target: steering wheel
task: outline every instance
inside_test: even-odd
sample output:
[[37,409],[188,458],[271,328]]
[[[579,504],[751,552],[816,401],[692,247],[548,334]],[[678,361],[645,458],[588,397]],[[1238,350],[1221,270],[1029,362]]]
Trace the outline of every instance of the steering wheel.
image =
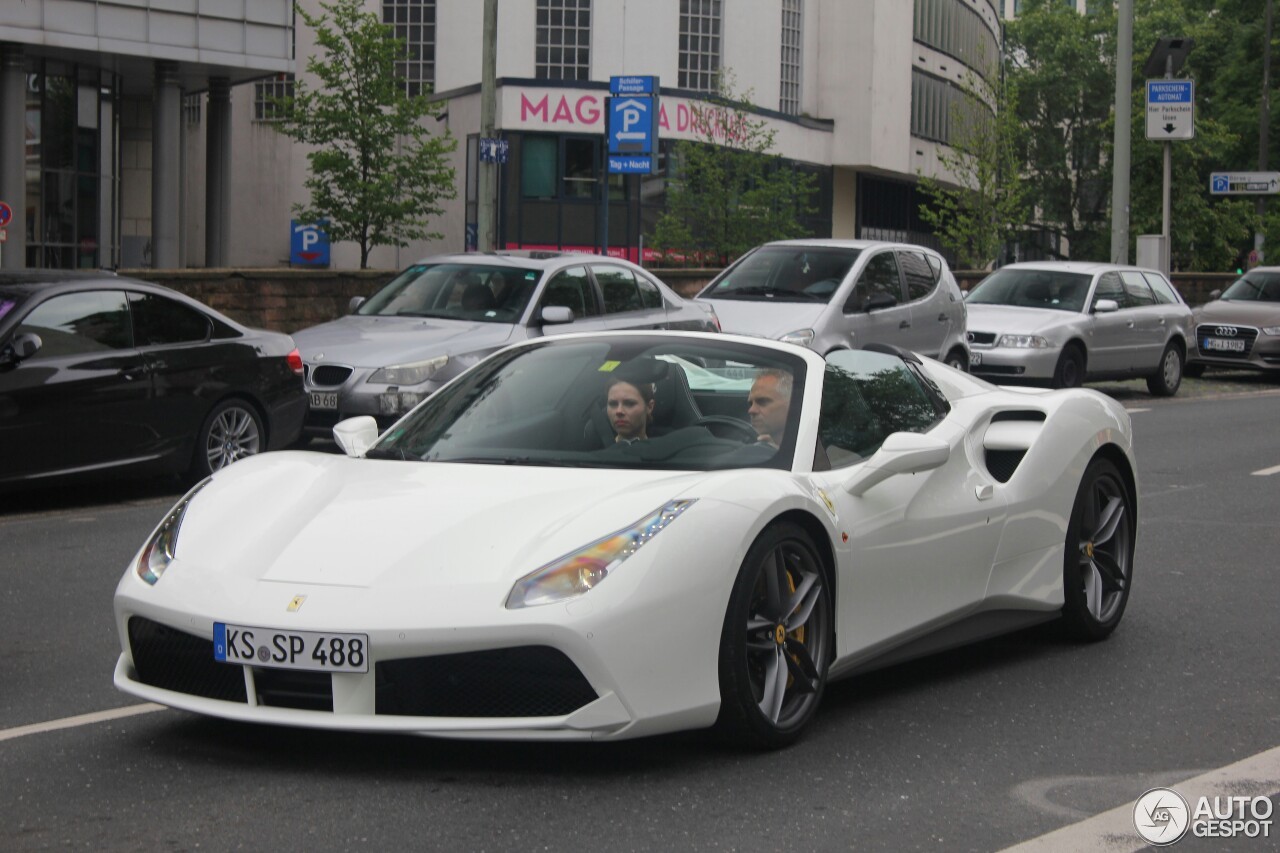
[[720,415],[706,415],[699,418],[694,425],[705,427],[715,436],[721,438],[738,438],[747,443],[754,443],[757,439],[757,434],[755,430],[750,424],[735,417]]

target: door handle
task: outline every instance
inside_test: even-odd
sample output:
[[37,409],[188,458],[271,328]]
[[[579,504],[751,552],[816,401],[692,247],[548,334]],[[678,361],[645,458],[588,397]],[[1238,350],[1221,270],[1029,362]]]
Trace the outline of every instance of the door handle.
[[152,371],[149,365],[142,365],[141,366],[123,369],[119,372],[124,379],[131,381],[147,375]]
[[902,329],[909,328],[911,324],[908,320],[904,320],[900,322],[899,328]]
[[940,313],[938,317],[938,322],[946,322],[948,319],[946,313]]
[[1135,322],[1131,320],[1127,322],[1127,327],[1131,329],[1135,327]]

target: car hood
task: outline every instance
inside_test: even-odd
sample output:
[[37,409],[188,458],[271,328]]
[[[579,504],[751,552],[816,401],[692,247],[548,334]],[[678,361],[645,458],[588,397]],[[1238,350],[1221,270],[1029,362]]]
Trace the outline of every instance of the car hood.
[[1217,300],[1206,304],[1195,310],[1195,318],[1197,323],[1221,323],[1247,325],[1262,327],[1280,325],[1280,304],[1265,302],[1246,302]]
[[695,301],[714,306],[724,332],[776,339],[788,333],[807,328],[813,328],[824,311],[828,307],[826,303],[803,302],[769,299],[752,300],[699,298]]
[[305,361],[343,364],[358,367],[379,367],[391,364],[411,363],[441,355],[456,355],[500,347],[513,337],[514,325],[431,318],[365,316],[352,315],[294,333],[293,338]]
[[287,451],[251,457],[220,472],[193,498],[180,529],[174,571],[183,563],[190,570],[219,574],[222,588],[237,580],[361,588],[480,592],[501,598],[517,579],[547,563],[627,527],[714,474],[407,462],[359,459],[315,452]]
[[967,311],[967,329],[971,332],[985,332],[1019,334],[1042,334],[1050,330],[1077,324],[1084,320],[1086,316],[1076,312],[1024,307],[970,303],[966,305]]

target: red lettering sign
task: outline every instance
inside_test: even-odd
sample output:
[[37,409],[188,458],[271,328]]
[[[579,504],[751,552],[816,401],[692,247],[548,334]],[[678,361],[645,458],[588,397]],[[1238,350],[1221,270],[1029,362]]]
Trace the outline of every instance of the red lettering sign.
[[521,91],[521,122],[526,121],[531,111],[535,116],[539,116],[544,123],[548,120],[548,95],[543,95],[542,99],[535,104],[530,102],[524,93]]

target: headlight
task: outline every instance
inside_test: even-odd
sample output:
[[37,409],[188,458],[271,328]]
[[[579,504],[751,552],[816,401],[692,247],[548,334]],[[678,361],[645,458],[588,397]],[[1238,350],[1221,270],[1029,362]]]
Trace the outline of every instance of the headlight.
[[997,347],[1018,348],[1044,349],[1050,347],[1049,342],[1044,337],[1028,335],[1004,335],[1000,338]]
[[779,338],[780,341],[795,344],[806,347],[810,345],[815,335],[814,330],[807,328],[793,331],[783,335]]
[[373,383],[393,385],[417,385],[426,381],[434,374],[446,365],[449,360],[448,356],[441,356],[429,360],[410,364],[388,366],[377,370],[367,379],[367,383]]
[[536,570],[517,581],[507,599],[506,608],[513,609],[548,604],[576,597],[588,592],[696,501],[689,499],[671,501],[632,525],[594,542],[575,552],[566,555]]
[[159,579],[175,557],[178,533],[187,509],[192,499],[212,478],[205,478],[188,492],[172,509],[147,543],[138,559],[135,569],[138,576],[149,585],[154,585]]
[[1267,335],[1273,336],[1280,335],[1280,326],[1273,326],[1271,327],[1263,327],[1262,332]]

